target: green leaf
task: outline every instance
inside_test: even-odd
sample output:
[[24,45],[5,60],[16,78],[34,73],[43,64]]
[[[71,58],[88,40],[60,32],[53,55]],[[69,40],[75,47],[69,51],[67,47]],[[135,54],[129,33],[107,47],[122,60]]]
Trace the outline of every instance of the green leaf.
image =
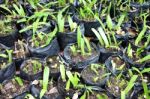
[[137,75],[133,75],[128,84],[126,85],[128,85],[125,89],[124,91],[126,95],[130,90],[131,90],[134,85],[134,83],[136,80],[138,76]]
[[112,30],[113,26],[113,23],[111,18],[109,14],[107,16],[106,23],[109,29]]
[[120,27],[124,20],[126,16],[126,14],[122,14],[118,21],[118,23],[116,27],[117,27],[117,29]]
[[19,77],[15,77],[15,79],[21,87],[22,85],[23,87],[23,82],[21,78]]
[[60,66],[60,71],[62,80],[65,81],[66,81],[66,77],[65,70],[66,72],[65,67],[62,63]]
[[150,68],[145,68],[140,72],[143,73],[149,73],[150,72]]
[[137,46],[140,41],[141,41],[143,37],[145,32],[146,32],[147,28],[147,26],[144,26],[142,31],[138,34],[138,36],[135,41],[135,45]]
[[44,70],[43,79],[43,83],[42,84],[43,88],[40,93],[40,99],[42,98],[47,90],[48,87],[49,77],[50,70],[48,66],[45,66]]
[[149,91],[146,83],[144,82],[142,82],[143,87],[144,91],[144,95],[146,96],[146,99],[150,99],[149,92],[147,91]]
[[8,53],[8,59],[9,63],[12,63],[12,54],[13,50],[7,50],[6,48],[6,52]]
[[76,74],[77,73],[75,73],[74,77],[70,71],[66,71],[66,74],[69,79],[75,88],[78,84],[79,80],[79,79]]
[[68,80],[66,84],[66,89],[65,87],[66,91],[69,91],[70,87],[70,80]]
[[43,88],[40,93],[40,99],[42,99],[42,98],[46,92],[45,88],[44,90]]
[[148,55],[143,58],[138,60],[137,62],[143,63],[144,62],[150,60],[150,55]]
[[125,91],[121,91],[121,99],[126,99],[125,96]]
[[4,8],[3,9],[8,11],[10,13],[12,12],[8,9],[10,8],[8,8],[4,5],[0,5],[0,8]]
[[99,41],[102,46],[104,46],[104,43],[102,38],[100,34],[96,29],[92,28],[93,33],[95,34]]
[[98,30],[104,42],[106,47],[107,47],[111,46],[109,44],[109,42],[102,28],[100,27],[99,26]]
[[84,46],[85,42],[84,44],[84,39],[81,39],[81,47],[80,45],[81,50],[81,54],[84,55],[85,55],[85,44]]
[[89,53],[91,53],[92,49],[90,45],[90,43],[86,37],[83,37],[83,38],[88,49]]
[[105,30],[105,26],[102,21],[99,17],[95,15],[96,16],[94,16],[96,20],[98,20],[104,30]]
[[43,89],[46,89],[47,90],[49,80],[49,76],[50,70],[48,66],[45,66],[44,70],[43,79]]
[[82,47],[81,46],[81,44],[82,34],[80,30],[80,26],[78,26],[77,31],[77,40],[78,48]]
[[0,56],[0,57],[7,58],[9,57],[5,54],[1,53]]

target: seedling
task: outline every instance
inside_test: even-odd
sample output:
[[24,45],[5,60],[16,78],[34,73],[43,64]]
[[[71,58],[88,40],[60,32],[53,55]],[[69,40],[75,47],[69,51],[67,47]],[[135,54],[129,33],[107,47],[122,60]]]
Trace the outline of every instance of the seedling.
[[[70,46],[70,48],[73,53],[73,55],[77,55],[78,51],[79,52],[83,55],[90,55],[92,50],[90,43],[87,39],[87,38],[83,36],[80,30],[80,25],[77,30],[77,46],[74,45]],[[87,49],[87,50],[86,51],[86,49]]]
[[46,92],[48,87],[49,78],[49,74],[50,70],[49,67],[45,66],[44,71],[43,78],[43,82],[42,80],[43,84],[42,87],[43,85],[43,87],[40,93],[40,99],[42,99],[42,98]]
[[33,47],[44,47],[50,44],[53,39],[55,36],[57,32],[57,26],[52,32],[45,34],[47,33],[40,32],[38,33],[34,36],[33,37],[29,42],[31,42],[30,46],[31,45]]
[[70,71],[66,71],[66,74],[69,79],[69,80],[73,85],[74,88],[76,88],[80,80],[78,77],[79,75],[79,73],[75,72],[73,75]]
[[63,33],[64,32],[65,18],[64,16],[63,18],[63,13],[68,7],[67,5],[66,7],[62,9],[62,10],[58,12],[57,19],[58,27],[58,31]]

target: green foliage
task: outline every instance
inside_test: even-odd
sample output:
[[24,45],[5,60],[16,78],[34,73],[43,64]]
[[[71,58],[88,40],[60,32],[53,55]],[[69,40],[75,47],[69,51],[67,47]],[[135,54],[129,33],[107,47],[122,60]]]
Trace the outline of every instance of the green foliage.
[[65,67],[62,63],[60,66],[60,71],[62,80],[65,82],[66,80],[66,72]]
[[124,90],[125,94],[129,94],[128,93],[133,87],[136,80],[138,76],[137,75],[133,75],[130,80],[128,84],[127,85],[127,86]]
[[75,88],[77,86],[80,80],[78,77],[78,75],[79,75],[76,71],[73,75],[70,71],[66,71],[66,74],[69,79],[69,80],[73,85]]
[[47,90],[48,89],[48,85],[49,79],[50,70],[48,66],[45,66],[44,70],[43,79],[43,86],[42,84],[43,87],[40,93],[40,99],[42,99],[42,98]]
[[[75,54],[76,56],[77,52],[81,52],[82,55],[86,55],[91,54],[91,50],[92,51],[91,45],[87,38],[85,37],[84,36],[81,32],[80,27],[81,26],[78,26],[77,31],[77,47],[76,44],[71,46],[70,47],[70,48],[73,53],[74,56]],[[87,48],[87,52],[86,50]]]
[[15,79],[21,87],[22,86],[25,84],[23,84],[23,80],[19,77],[15,77]]

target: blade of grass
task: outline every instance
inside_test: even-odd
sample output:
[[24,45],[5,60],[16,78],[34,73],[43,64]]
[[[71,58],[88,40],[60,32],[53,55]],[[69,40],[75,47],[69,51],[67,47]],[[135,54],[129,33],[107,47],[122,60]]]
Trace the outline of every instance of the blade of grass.
[[109,47],[109,42],[102,28],[100,27],[99,26],[98,30],[104,42],[106,47]]
[[131,90],[134,85],[134,83],[136,80],[138,76],[137,75],[133,75],[128,84],[127,85],[127,86],[124,91],[126,95],[130,90]]

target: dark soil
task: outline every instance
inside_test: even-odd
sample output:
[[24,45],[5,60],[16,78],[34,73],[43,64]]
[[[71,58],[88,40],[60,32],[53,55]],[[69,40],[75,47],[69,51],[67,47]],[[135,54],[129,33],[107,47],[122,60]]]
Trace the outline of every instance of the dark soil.
[[17,95],[18,95],[26,91],[29,86],[28,87],[29,83],[24,81],[23,86],[21,86],[14,80],[16,79],[12,79],[12,80],[4,84],[0,85],[0,96],[1,98],[0,99],[10,99],[16,96]]

